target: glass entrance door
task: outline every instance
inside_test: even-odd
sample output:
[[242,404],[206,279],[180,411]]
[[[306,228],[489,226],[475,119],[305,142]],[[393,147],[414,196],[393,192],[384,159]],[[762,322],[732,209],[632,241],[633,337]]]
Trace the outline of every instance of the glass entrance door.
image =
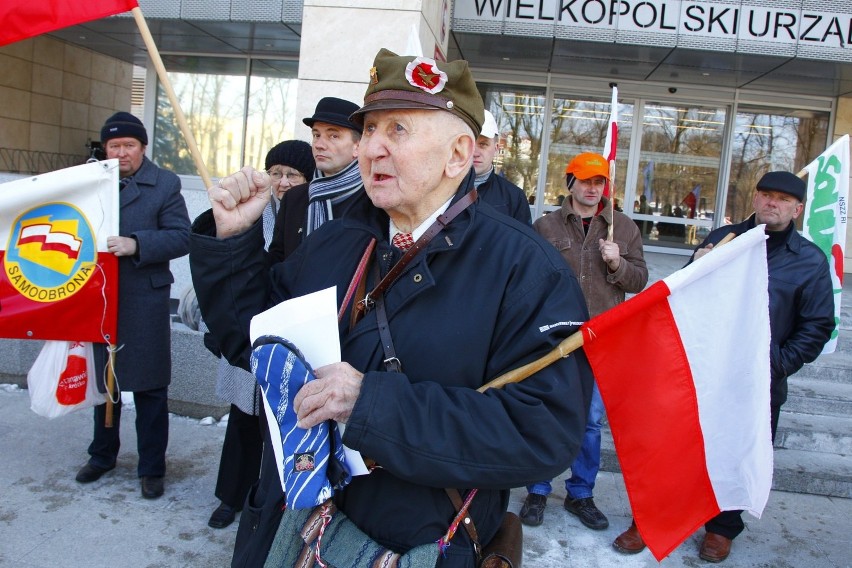
[[640,151],[638,157],[639,173],[633,205],[634,219],[639,227],[645,244],[684,248],[693,248],[712,226],[715,214],[723,148],[726,108],[678,105],[649,102],[643,105]]

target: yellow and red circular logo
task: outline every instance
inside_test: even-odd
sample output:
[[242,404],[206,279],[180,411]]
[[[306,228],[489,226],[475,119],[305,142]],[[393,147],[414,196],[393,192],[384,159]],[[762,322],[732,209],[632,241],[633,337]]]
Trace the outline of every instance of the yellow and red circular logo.
[[7,242],[3,269],[10,284],[23,296],[31,300],[44,303],[55,302],[72,296],[86,284],[94,271],[97,259],[97,249],[93,230],[87,219],[78,208],[66,203],[48,203],[31,208],[19,216],[14,223]]

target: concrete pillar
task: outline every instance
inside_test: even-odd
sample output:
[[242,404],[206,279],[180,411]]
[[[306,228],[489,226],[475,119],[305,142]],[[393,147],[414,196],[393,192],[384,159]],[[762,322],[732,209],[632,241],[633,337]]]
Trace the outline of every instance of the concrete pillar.
[[418,41],[425,56],[442,59],[447,50],[451,10],[449,0],[304,0],[298,79],[296,138],[310,140],[310,130],[300,122],[302,118],[312,115],[317,102],[324,96],[336,96],[361,105],[375,54],[383,47],[402,55],[413,54],[410,47]]

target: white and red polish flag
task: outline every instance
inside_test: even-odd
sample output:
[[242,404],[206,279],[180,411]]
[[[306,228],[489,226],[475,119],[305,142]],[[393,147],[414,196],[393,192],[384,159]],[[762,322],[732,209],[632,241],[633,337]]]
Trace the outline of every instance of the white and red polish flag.
[[765,237],[762,224],[678,271],[629,300],[595,318],[583,326],[583,344],[604,401],[635,521],[646,544],[658,561],[668,555],[705,522],[723,510],[745,509],[759,518],[768,499],[772,479],[773,463],[770,423],[770,338]]
[[604,197],[610,197],[613,192],[611,188],[614,180],[615,162],[617,153],[618,133],[618,102],[617,98],[618,94],[617,86],[613,86],[612,90],[611,111],[606,133],[606,137],[602,154],[607,159],[610,169],[610,180],[605,187],[603,193]]
[[119,218],[118,159],[91,163],[5,183],[0,186],[0,331],[1,338],[52,340],[65,340],[116,343],[118,268],[117,258],[107,251],[107,237],[119,234]]
[[139,5],[137,0],[1,0],[0,5],[0,46],[67,27],[131,10]]

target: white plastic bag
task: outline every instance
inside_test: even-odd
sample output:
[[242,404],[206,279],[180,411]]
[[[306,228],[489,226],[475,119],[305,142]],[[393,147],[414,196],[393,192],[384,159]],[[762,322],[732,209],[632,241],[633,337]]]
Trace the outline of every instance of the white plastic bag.
[[105,402],[105,395],[98,392],[96,381],[92,344],[87,342],[57,341],[46,341],[27,376],[28,387],[33,411],[42,416],[53,418],[75,411],[91,407]]

